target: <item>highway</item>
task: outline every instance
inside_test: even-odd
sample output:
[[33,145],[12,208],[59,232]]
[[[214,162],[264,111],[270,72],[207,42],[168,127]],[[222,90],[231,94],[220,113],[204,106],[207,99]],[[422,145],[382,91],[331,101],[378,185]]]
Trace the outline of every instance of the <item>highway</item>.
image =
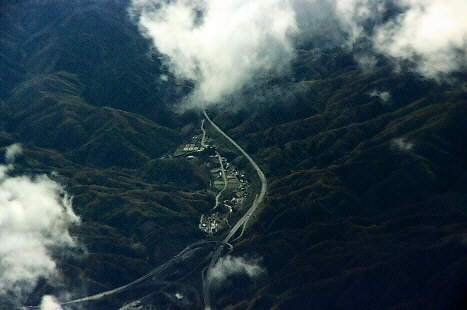
[[248,222],[254,212],[264,199],[267,191],[267,180],[263,172],[257,164],[251,157],[248,153],[223,131],[215,124],[207,114],[205,110],[203,110],[204,116],[216,130],[222,135],[240,151],[248,160],[256,171],[261,182],[261,189],[259,194],[256,198],[252,205],[242,218],[233,226],[228,234],[224,239],[224,243],[229,243],[230,240],[240,227],[245,226]]
[[252,205],[242,217],[231,229],[223,241],[222,245],[218,247],[214,254],[208,267],[202,272],[203,280],[203,294],[205,309],[210,310],[211,309],[210,300],[210,293],[211,283],[210,278],[204,275],[208,275],[210,270],[214,267],[223,251],[225,245],[229,245],[232,248],[229,242],[241,226],[242,228],[241,235],[234,240],[238,240],[242,235],[249,220],[256,210],[257,208],[263,201],[267,191],[267,180],[263,172],[257,164],[245,150],[240,146],[212,121],[204,108],[203,110],[204,116],[212,126],[242,153],[248,160],[256,171],[261,182],[261,189],[259,195],[257,195]]
[[[135,286],[160,274],[172,265],[177,262],[185,260],[189,258],[194,252],[203,247],[208,245],[212,245],[219,244],[219,241],[199,241],[185,247],[184,249],[171,259],[163,264],[154,269],[145,275],[139,278],[132,282],[117,288],[103,292],[94,295],[81,298],[61,303],[61,305],[69,305],[81,303],[91,301],[98,300],[108,296],[123,292]],[[40,307],[28,307],[31,309],[37,309]]]

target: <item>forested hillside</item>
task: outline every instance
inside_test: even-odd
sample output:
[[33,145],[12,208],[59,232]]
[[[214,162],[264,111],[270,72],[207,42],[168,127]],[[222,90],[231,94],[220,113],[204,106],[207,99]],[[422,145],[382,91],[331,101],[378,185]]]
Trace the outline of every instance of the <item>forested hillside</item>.
[[[326,72],[310,80],[306,79],[285,85],[286,89],[308,86],[285,106],[274,106],[244,118],[220,115],[217,122],[231,125],[229,133],[243,143],[265,167],[270,184],[267,201],[248,239],[241,243],[242,252],[254,251],[263,257],[274,279],[259,290],[257,298],[244,304],[254,309],[279,305],[279,309],[374,308],[422,309],[458,308],[466,288],[465,238],[462,231],[466,221],[465,204],[466,172],[467,96],[463,90],[422,80],[411,74],[395,74],[387,65],[364,73],[351,66],[337,67],[331,75],[318,65],[315,69]],[[322,54],[314,63],[319,63],[320,58],[339,59],[339,54]],[[304,61],[295,65],[298,71],[309,64]]]
[[[190,242],[204,237],[197,227],[200,211],[208,209],[214,198],[199,189],[209,181],[199,168],[187,162],[161,158],[172,153],[183,140],[185,135],[179,128],[195,118],[187,115],[180,116],[170,112],[169,101],[176,96],[170,93],[178,88],[163,89],[159,80],[160,66],[156,56],[151,56],[148,45],[127,17],[126,2],[112,1],[65,2],[61,1],[7,1],[0,9],[1,36],[0,41],[0,108],[0,142],[3,150],[12,143],[22,143],[23,155],[15,161],[13,174],[36,176],[44,173],[64,185],[67,192],[73,196],[73,206],[83,223],[71,229],[73,234],[84,248],[66,259],[58,259],[57,263],[65,278],[60,285],[41,281],[32,295],[20,302],[37,306],[42,295],[56,289],[67,287],[76,296],[95,293],[127,283],[149,270],[151,266],[162,263]],[[7,310],[13,306],[2,294],[0,302]],[[183,174],[175,175],[169,173],[176,166],[183,167]],[[161,180],[159,169],[167,171]]]
[[[426,79],[414,72],[397,71],[390,61],[382,59],[372,68],[362,69],[354,59],[352,52],[342,47],[320,47],[312,41],[300,46],[288,71],[260,77],[237,97],[232,96],[233,107],[224,106],[208,108],[213,120],[246,150],[265,171],[269,186],[266,199],[230,255],[254,258],[266,273],[255,282],[232,276],[212,296],[212,304],[218,309],[460,309],[467,303],[467,98],[464,75],[445,83]],[[81,245],[67,253],[53,253],[61,280],[40,279],[32,292],[18,300],[11,291],[0,296],[0,309],[39,304],[43,295],[66,292],[74,298],[98,293],[130,282],[171,258],[189,244],[198,240],[217,240],[198,229],[199,217],[214,205],[209,169],[183,157],[174,158],[175,149],[199,132],[202,115],[198,109],[180,114],[175,107],[192,88],[191,82],[177,79],[128,17],[128,1],[0,1],[0,146],[3,155],[14,142],[21,144],[23,152],[14,162],[10,175],[34,177],[43,174],[62,185],[73,198],[73,208],[82,222],[71,226],[70,233]],[[89,309],[119,309],[129,296],[113,296],[103,301],[89,305]]]

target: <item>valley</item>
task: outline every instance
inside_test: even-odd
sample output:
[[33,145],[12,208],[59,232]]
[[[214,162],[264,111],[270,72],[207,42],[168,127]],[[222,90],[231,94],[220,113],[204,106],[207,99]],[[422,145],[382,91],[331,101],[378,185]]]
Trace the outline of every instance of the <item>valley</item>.
[[[0,1],[0,156],[0,308],[4,310],[29,308],[58,309],[269,309],[464,309],[467,302],[467,98],[464,47],[456,46],[455,57],[446,57],[452,46],[444,46],[450,34],[464,34],[462,29],[425,38],[431,53],[409,48],[416,40],[405,40],[407,55],[392,55],[399,49],[382,49],[398,40],[390,35],[406,26],[406,14],[422,7],[413,18],[433,12],[432,1],[415,1],[403,7],[397,2],[359,1],[363,11],[356,11],[349,1],[347,11],[326,1],[271,2],[249,1],[247,5],[214,7],[212,14],[202,14],[214,1],[167,1],[181,5],[157,21],[156,6],[144,1],[117,0],[49,1]],[[188,19],[187,27],[146,28],[164,25],[178,15]],[[260,8],[245,19],[235,10]],[[438,6],[461,6],[459,1],[445,1]],[[464,15],[465,6],[444,13]],[[229,18],[209,19],[222,10]],[[377,41],[376,34],[389,36],[393,40]],[[437,46],[446,47],[434,63]],[[408,34],[419,35],[425,23]],[[451,71],[428,75],[440,67]],[[128,10],[135,3],[143,5],[138,11]],[[161,49],[161,41],[174,49]],[[372,12],[356,18],[356,12]],[[201,2],[208,6],[190,7]],[[144,13],[146,23],[139,23]],[[161,29],[168,33],[160,38]]]
[[[204,261],[209,262],[207,266],[197,265],[195,269],[188,271],[191,273],[202,273],[203,285],[204,309],[211,309],[210,298],[210,292],[211,282],[206,276],[210,273],[223,253],[226,246],[230,253],[234,247],[229,243],[239,240],[242,236],[252,215],[255,213],[256,209],[262,202],[265,196],[267,189],[267,181],[264,174],[254,160],[233,140],[227,135],[210,119],[208,115],[204,111],[204,115],[212,126],[241,152],[248,160],[257,172],[262,184],[261,191],[256,197],[251,206],[244,213],[231,229],[227,219],[228,214],[224,214],[221,221],[218,211],[204,219],[206,215],[202,214],[199,226],[201,230],[209,234],[218,233],[219,230],[230,228],[222,241],[206,241],[200,240],[188,246],[175,256],[163,264],[154,269],[145,275],[123,286],[90,296],[84,297],[61,303],[62,306],[81,304],[101,299],[130,290],[139,286],[157,286],[157,283],[162,282],[166,286],[175,285],[186,286],[178,279],[166,280],[167,275],[166,270],[174,266],[191,259],[192,253],[202,248],[215,246],[214,250],[208,253]],[[155,291],[150,294],[128,304],[119,309],[152,309],[157,306],[154,299]],[[190,160],[195,160],[194,155],[186,155],[195,152],[200,153],[209,148],[215,148],[205,144],[206,134],[204,127],[204,118],[201,123],[201,128],[203,133],[201,141],[201,147],[193,146],[184,147],[186,153],[179,154],[186,157]],[[214,150],[222,172],[221,173],[225,183],[225,187],[219,193],[223,192],[227,186],[227,180],[224,165],[227,167],[228,163],[224,159],[218,152]],[[179,289],[172,293],[175,300],[181,301],[186,298]],[[187,302],[190,307],[202,307],[197,299]],[[216,195],[216,204],[210,211],[220,208],[219,203],[219,195]],[[235,239],[231,240],[237,233],[240,228],[242,228],[241,232]],[[243,182],[238,182],[237,187],[246,186]],[[244,211],[236,209],[236,213]],[[246,177],[242,173],[242,180]],[[193,295],[197,295],[196,288]],[[158,293],[163,293],[164,288]],[[199,137],[193,136],[194,140]],[[197,163],[205,165],[207,163]],[[235,170],[230,172],[235,174]],[[214,177],[218,174],[215,172]]]

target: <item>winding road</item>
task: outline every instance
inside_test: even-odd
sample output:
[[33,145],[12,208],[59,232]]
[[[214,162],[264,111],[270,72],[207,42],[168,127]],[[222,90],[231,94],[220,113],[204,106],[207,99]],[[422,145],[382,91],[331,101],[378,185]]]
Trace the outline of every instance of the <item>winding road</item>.
[[[210,210],[212,211],[216,209],[220,203],[220,198],[223,192],[226,190],[228,183],[226,175],[223,161],[221,156],[216,150],[216,155],[218,159],[221,169],[222,178],[223,178],[224,185],[220,192],[216,195],[215,200],[215,206]],[[205,142],[206,134],[206,132],[204,128],[205,119],[203,119],[201,123],[201,129],[202,133],[201,146],[204,148],[208,147],[207,146]]]
[[257,164],[245,150],[240,146],[214,123],[211,119],[207,114],[205,110],[203,110],[204,116],[216,130],[222,135],[240,151],[248,160],[256,171],[261,182],[261,188],[260,192],[257,196],[252,205],[242,218],[233,226],[224,240],[224,243],[228,243],[232,237],[237,231],[241,227],[246,225],[254,212],[264,199],[267,191],[267,180],[263,172]]
[[227,235],[224,239],[222,245],[217,248],[207,269],[203,270],[203,294],[205,309],[210,310],[211,309],[210,300],[210,295],[211,281],[209,276],[209,272],[216,264],[225,246],[226,245],[230,245],[229,243],[231,239],[236,233],[241,226],[242,228],[241,235],[234,240],[238,240],[242,236],[246,226],[251,217],[264,199],[267,191],[267,180],[263,172],[257,164],[245,150],[240,146],[212,121],[204,108],[203,113],[205,117],[211,125],[243,154],[248,160],[256,171],[261,182],[261,189],[259,195],[257,195],[252,205],[237,223],[232,227]]

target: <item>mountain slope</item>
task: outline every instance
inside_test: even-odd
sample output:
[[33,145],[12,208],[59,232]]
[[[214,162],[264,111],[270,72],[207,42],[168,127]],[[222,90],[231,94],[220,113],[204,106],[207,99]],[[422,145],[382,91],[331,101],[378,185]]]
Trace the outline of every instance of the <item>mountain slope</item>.
[[[229,133],[248,147],[267,170],[270,186],[264,209],[251,229],[249,237],[239,245],[241,252],[254,252],[264,258],[264,264],[270,272],[270,282],[261,285],[254,300],[237,304],[239,309],[248,304],[252,308],[306,309],[343,308],[359,309],[388,308],[436,309],[461,307],[467,273],[465,257],[466,252],[464,227],[467,221],[466,203],[467,133],[467,95],[454,87],[436,85],[405,74],[398,75],[383,67],[364,73],[345,66],[330,77],[325,75],[307,82],[310,93],[320,94],[307,102],[313,114],[287,116],[270,109],[258,111],[255,116],[246,118],[231,128]],[[236,120],[227,114],[216,118],[227,124],[235,124]],[[373,95],[383,90],[390,95],[390,100]],[[226,306],[232,299],[223,301],[219,306]],[[291,106],[304,104],[297,100]],[[287,111],[289,107],[276,107]],[[331,54],[322,57],[335,57]]]
[[[266,172],[269,188],[265,201],[231,255],[256,258],[268,273],[258,281],[232,276],[211,298],[217,308],[254,309],[462,309],[467,288],[467,248],[465,228],[467,224],[467,94],[458,84],[438,84],[409,73],[396,73],[390,62],[382,60],[372,69],[363,72],[354,61],[352,53],[338,48],[316,49],[312,43],[298,51],[289,73],[259,78],[242,96],[250,104],[233,107],[236,112],[212,111],[215,122],[252,155]],[[24,304],[38,305],[43,295],[68,291],[74,297],[96,293],[128,283],[169,259],[188,244],[201,239],[215,240],[198,230],[199,217],[214,205],[214,197],[208,190],[210,178],[205,168],[185,159],[169,157],[177,147],[198,132],[200,118],[193,111],[179,116],[170,107],[187,92],[186,83],[174,79],[128,19],[126,9],[128,1],[56,1],[0,1],[0,146],[3,152],[12,143],[21,143],[24,151],[15,163],[14,175],[35,175],[44,173],[66,186],[67,192],[74,196],[73,205],[83,222],[71,232],[86,248],[70,255],[54,253],[59,268],[63,273],[63,284],[41,281]],[[89,306],[98,309],[116,309],[133,297],[117,296]],[[220,142],[219,149],[235,157],[234,153]],[[0,299],[1,307],[8,308],[8,300]],[[195,284],[202,287],[197,273]]]

